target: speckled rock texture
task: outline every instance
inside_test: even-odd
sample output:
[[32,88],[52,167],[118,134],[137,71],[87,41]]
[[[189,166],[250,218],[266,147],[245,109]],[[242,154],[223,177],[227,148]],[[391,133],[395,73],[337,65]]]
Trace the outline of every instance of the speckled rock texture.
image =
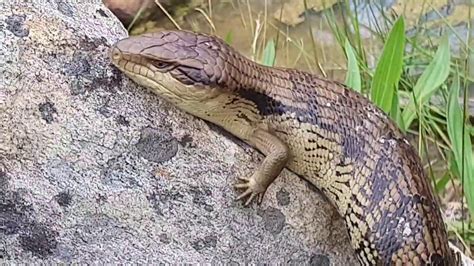
[[216,128],[177,110],[146,90],[137,86],[110,65],[107,53],[109,47],[117,40],[127,36],[117,19],[98,1],[0,1],[0,263],[14,264],[35,263],[201,263],[283,263],[325,265],[357,265],[343,222],[325,199],[311,186],[286,170],[270,188],[261,206],[244,207],[234,199],[238,193],[231,187],[238,177],[251,174],[262,158],[259,153]]

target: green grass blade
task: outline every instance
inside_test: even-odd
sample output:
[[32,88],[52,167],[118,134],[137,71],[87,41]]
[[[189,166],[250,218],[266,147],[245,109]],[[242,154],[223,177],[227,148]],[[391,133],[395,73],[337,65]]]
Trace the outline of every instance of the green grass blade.
[[347,71],[345,83],[347,86],[358,92],[362,91],[361,90],[361,82],[360,71],[358,65],[357,59],[354,51],[348,39],[346,39],[345,44],[345,51],[347,59]]
[[267,44],[263,52],[261,63],[264,65],[269,66],[273,66],[275,62],[276,53],[275,52],[275,44],[272,38],[267,42]]
[[233,31],[229,31],[226,35],[224,39],[224,40],[227,44],[231,45],[233,41]]
[[390,115],[391,117],[400,127],[403,122],[403,121],[401,118],[401,114],[399,106],[399,99],[396,88],[394,92],[393,101],[391,106]]
[[440,87],[446,80],[450,72],[450,47],[448,38],[445,36],[442,41],[434,57],[434,58],[420,77],[417,82],[413,90],[415,96],[415,100],[412,95],[408,105],[403,112],[404,128],[406,131],[416,117],[416,107],[421,108]]
[[457,168],[460,174],[464,179],[464,184],[463,188],[470,212],[472,217],[474,217],[474,177],[473,156],[471,140],[468,131],[463,131],[464,121],[463,116],[463,112],[459,103],[459,79],[456,76],[449,94],[447,109],[447,117],[448,133],[452,146]]
[[448,184],[451,179],[451,177],[447,174],[445,174],[441,179],[437,181],[435,188],[435,190],[438,194],[444,191],[446,188]]
[[375,71],[371,86],[371,100],[384,111],[388,113],[392,107],[395,90],[401,76],[403,64],[403,56],[405,44],[405,29],[403,17],[400,17],[395,23],[389,34],[387,41],[384,46],[382,54]]

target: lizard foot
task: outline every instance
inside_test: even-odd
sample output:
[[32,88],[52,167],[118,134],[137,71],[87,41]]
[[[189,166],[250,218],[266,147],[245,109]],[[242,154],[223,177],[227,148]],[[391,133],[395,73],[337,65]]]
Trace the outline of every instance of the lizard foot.
[[245,189],[245,191],[239,195],[236,199],[236,200],[240,200],[246,197],[248,197],[244,204],[244,206],[248,206],[252,201],[252,200],[256,198],[258,204],[261,204],[264,195],[266,190],[266,187],[259,184],[256,180],[255,173],[253,177],[247,178],[240,177],[239,180],[243,181],[240,183],[234,184],[234,187],[238,189]]

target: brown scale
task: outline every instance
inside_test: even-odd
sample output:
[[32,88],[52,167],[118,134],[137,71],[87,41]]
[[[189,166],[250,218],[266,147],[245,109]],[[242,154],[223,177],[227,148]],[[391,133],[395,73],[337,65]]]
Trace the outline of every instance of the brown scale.
[[262,164],[250,178],[243,178],[236,187],[245,191],[237,198],[246,200],[247,205],[255,198],[260,203],[267,188],[285,166],[322,190],[345,219],[351,242],[361,263],[365,265],[455,265],[456,261],[448,246],[447,234],[438,205],[415,150],[396,126],[382,111],[361,95],[336,82],[323,79],[308,73],[292,69],[264,67],[247,59],[216,37],[181,31],[167,31],[132,37],[118,42],[111,50],[112,60],[116,66],[138,83],[145,86],[183,110],[220,126],[258,149],[266,156]]

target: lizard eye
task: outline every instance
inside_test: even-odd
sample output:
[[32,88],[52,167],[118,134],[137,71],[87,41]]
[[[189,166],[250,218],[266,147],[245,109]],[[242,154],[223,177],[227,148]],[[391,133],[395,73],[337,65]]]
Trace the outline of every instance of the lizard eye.
[[158,71],[165,72],[172,70],[175,66],[176,65],[172,62],[163,61],[159,60],[151,60],[150,62]]
[[156,67],[160,69],[163,69],[169,66],[171,64],[161,61],[153,61],[152,64]]

